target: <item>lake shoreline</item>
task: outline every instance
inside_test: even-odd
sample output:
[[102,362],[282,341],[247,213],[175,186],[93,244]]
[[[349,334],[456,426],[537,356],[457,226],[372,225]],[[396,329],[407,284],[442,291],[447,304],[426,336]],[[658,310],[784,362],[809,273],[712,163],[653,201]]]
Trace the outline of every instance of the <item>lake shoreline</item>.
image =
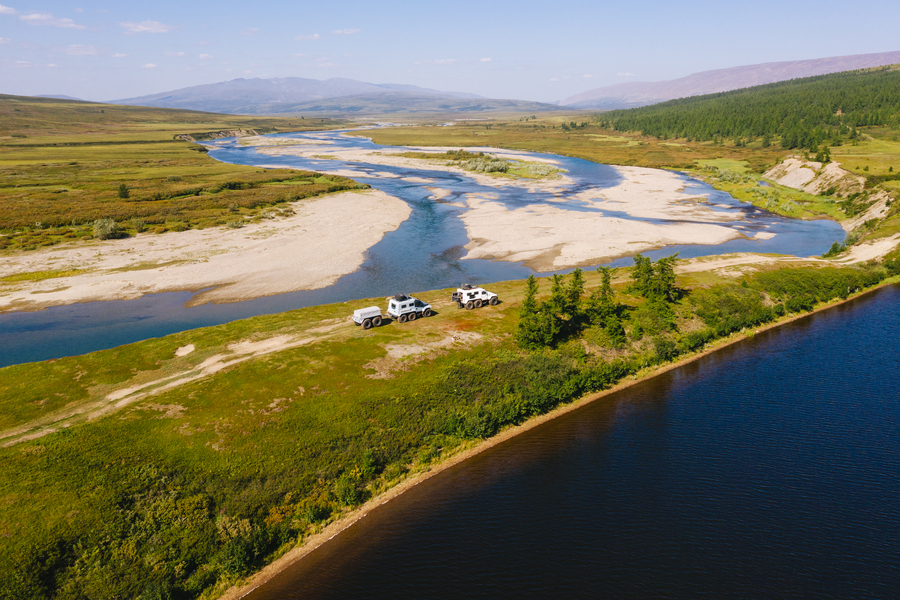
[[233,586],[218,596],[218,600],[238,600],[270,581],[367,515],[370,511],[391,501],[417,485],[481,453],[550,421],[626,389],[688,364],[761,333],[798,321],[866,296],[886,287],[900,283],[900,278],[893,277],[872,287],[844,298],[828,302],[806,313],[788,315],[774,322],[757,327],[750,334],[738,332],[712,342],[712,346],[673,362],[657,366],[632,376],[605,390],[590,394],[515,426],[508,428],[493,436],[462,450],[431,466],[428,470],[416,474],[379,494],[364,504],[329,524],[322,530],[306,538],[303,544],[292,549],[262,569],[250,578],[249,582],[239,586]]

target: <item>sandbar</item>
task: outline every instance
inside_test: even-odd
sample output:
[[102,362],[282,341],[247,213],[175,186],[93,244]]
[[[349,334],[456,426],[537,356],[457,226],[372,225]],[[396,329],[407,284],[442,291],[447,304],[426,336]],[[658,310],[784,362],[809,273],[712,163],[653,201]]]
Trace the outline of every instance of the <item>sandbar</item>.
[[149,293],[189,290],[206,290],[192,298],[190,304],[233,302],[282,293],[327,287],[342,276],[356,271],[364,261],[366,251],[409,217],[412,209],[403,201],[376,189],[341,193],[303,200],[290,204],[295,214],[248,224],[240,229],[212,228],[159,235],[146,233],[131,238],[72,245],[9,256],[0,265],[0,279],[13,275],[52,270],[80,270],[85,272],[66,277],[0,284],[0,311],[31,310],[79,302],[119,299],[134,299]]

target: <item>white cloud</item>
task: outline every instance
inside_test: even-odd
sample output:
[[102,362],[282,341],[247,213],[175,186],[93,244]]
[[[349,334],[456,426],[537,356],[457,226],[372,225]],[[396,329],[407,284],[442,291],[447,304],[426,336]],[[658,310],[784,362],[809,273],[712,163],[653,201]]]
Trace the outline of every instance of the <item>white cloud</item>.
[[199,58],[203,60],[210,59],[214,58],[214,56],[209,54],[201,54],[200,53]]
[[51,68],[57,68],[58,66],[57,64],[51,63],[49,64],[47,64],[46,67]]
[[164,53],[166,57],[181,57],[185,56],[185,52],[182,51],[176,52],[169,51]]
[[148,69],[152,69],[157,68],[157,65],[152,63],[148,63],[144,65],[140,68]]
[[246,74],[250,74],[253,72],[250,70],[246,70],[242,73]]
[[301,35],[297,35],[293,38],[296,40],[318,40],[322,37],[318,34],[313,34],[309,35],[299,34]]
[[242,30],[242,34],[246,36],[253,36],[258,34],[260,29],[256,28],[246,28]]
[[175,27],[161,23],[162,22],[149,20],[138,23],[134,22],[120,22],[119,24],[128,34],[149,33],[166,33],[176,28]]
[[490,58],[482,58],[478,61],[481,62],[492,62],[492,59]]
[[623,72],[615,74],[618,77],[632,77],[636,76],[632,73],[628,72]]
[[584,79],[590,79],[594,77],[593,75],[589,74],[585,74],[581,77]]
[[331,34],[340,35],[350,35],[358,33],[362,30],[358,29],[343,29],[341,30],[335,30],[330,32]]
[[439,60],[425,61],[418,61],[413,64],[417,65],[446,65],[455,64],[461,61],[457,59],[437,59]]
[[552,82],[556,82],[560,81],[560,79],[555,77],[550,78],[551,83]]
[[10,7],[5,6],[1,4],[0,5],[0,14],[7,14],[11,15],[18,14],[16,10]]
[[68,46],[63,49],[64,53],[71,56],[95,56],[101,54],[101,49],[94,46],[77,44]]
[[0,45],[8,44],[12,42],[11,41],[9,38],[4,38],[0,37]]
[[56,18],[48,13],[34,13],[20,16],[20,20],[33,24],[40,25],[44,25],[62,28],[85,29],[85,26],[77,24],[71,19],[65,18]]
[[78,8],[74,9],[74,12],[79,13],[83,13],[84,11],[85,10],[81,8]]
[[18,65],[27,66],[32,64],[28,61],[16,61],[16,64]]
[[112,57],[117,58],[122,58],[127,56],[127,54],[121,53],[114,53],[112,56]]

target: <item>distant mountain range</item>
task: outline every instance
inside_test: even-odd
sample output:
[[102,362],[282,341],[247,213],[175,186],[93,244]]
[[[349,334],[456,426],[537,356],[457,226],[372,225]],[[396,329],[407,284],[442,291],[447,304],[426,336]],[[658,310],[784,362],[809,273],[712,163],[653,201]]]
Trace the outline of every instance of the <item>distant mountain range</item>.
[[231,114],[254,114],[258,115],[295,113],[330,114],[386,114],[402,112],[435,113],[503,111],[535,111],[560,110],[556,105],[514,100],[492,100],[473,94],[458,92],[447,92],[403,84],[374,84],[343,78],[320,80],[293,77],[264,79],[239,79],[213,84],[195,86],[141,97],[115,100],[110,103],[119,104],[186,109]]
[[61,100],[84,101],[82,99],[69,96],[65,95],[39,95],[38,98],[58,99]]
[[660,82],[630,82],[595,89],[575,95],[560,101],[561,106],[577,109],[616,109],[643,106],[678,98],[721,92],[792,79],[900,63],[900,51],[893,52],[836,57],[808,60],[769,63],[701,72],[678,79]]

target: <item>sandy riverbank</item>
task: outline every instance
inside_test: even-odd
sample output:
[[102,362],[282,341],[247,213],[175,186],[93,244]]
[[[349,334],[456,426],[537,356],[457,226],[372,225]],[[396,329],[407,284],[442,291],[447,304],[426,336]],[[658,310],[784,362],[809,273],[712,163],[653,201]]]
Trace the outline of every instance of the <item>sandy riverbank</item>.
[[249,224],[239,229],[213,228],[160,235],[142,234],[131,238],[65,246],[6,257],[0,264],[0,279],[18,274],[47,271],[79,270],[83,272],[67,277],[0,284],[0,311],[27,310],[86,301],[138,298],[148,293],[215,288],[193,297],[192,303],[231,302],[300,290],[327,287],[344,275],[354,272],[365,260],[365,251],[409,217],[411,210],[404,201],[376,190],[360,192],[345,192],[291,203],[294,214]]
[[[659,366],[625,380],[607,390],[591,394],[517,426],[511,427],[469,448],[464,448],[423,472],[414,475],[385,491],[356,509],[333,522],[317,533],[305,539],[303,544],[291,550],[253,576],[243,585],[230,588],[218,600],[237,600],[269,581],[366,516],[372,510],[396,498],[417,485],[464,461],[506,441],[556,418],[633,386],[695,361],[731,345],[746,340],[749,336],[738,332],[728,337],[717,340],[708,348],[674,362]],[[890,284],[883,283],[863,292],[855,294],[845,299],[832,301],[808,313],[787,316],[776,322],[756,328],[751,336],[796,321],[864,296]]]

